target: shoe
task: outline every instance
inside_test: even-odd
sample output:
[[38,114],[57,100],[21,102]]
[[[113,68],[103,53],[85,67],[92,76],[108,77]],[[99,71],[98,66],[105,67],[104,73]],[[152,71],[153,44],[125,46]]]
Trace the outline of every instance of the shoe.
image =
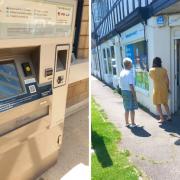
[[165,120],[159,120],[158,123],[162,124]]
[[136,127],[138,126],[135,124],[131,124],[130,128],[131,127],[133,128]]
[[170,116],[168,116],[167,119],[167,121],[172,121],[172,117]]
[[125,127],[130,127],[130,124],[126,124]]

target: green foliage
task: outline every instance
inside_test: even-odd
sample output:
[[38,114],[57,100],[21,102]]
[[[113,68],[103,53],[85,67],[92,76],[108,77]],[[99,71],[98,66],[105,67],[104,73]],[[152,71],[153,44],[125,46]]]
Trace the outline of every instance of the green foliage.
[[91,114],[92,120],[92,148],[93,148],[95,152],[92,156],[92,167],[91,165],[92,171],[92,180],[138,180],[139,175],[140,177],[140,172],[129,162],[128,157],[129,155],[130,157],[130,153],[128,150],[120,151],[118,148],[118,144],[121,138],[121,134],[113,124],[109,122],[105,113],[101,108],[100,106],[96,104],[96,103],[93,98],[92,101],[92,111],[91,109],[92,115]]

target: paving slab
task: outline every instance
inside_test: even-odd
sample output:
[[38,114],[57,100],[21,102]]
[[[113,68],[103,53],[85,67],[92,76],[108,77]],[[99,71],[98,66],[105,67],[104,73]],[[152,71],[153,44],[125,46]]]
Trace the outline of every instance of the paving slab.
[[173,122],[166,122],[162,125],[159,124],[155,118],[141,109],[136,110],[136,116],[135,120],[139,127],[133,128],[129,128],[125,127],[123,102],[121,96],[103,83],[92,76],[91,81],[91,92],[97,103],[100,104],[106,113],[110,121],[112,121],[120,131],[122,134],[122,139],[119,145],[120,149],[126,149],[130,151],[131,155],[130,157],[133,162],[141,171],[147,175],[148,179],[153,180],[180,180],[180,115],[173,115]]
[[[58,161],[53,167],[48,170],[38,178],[36,179],[39,180],[59,180],[63,178],[67,180],[68,177],[71,177],[72,174],[76,174],[80,171],[79,170],[83,168],[86,169],[89,164],[89,121],[88,119],[89,109],[87,105],[86,107],[65,119],[64,129],[64,133],[63,137],[62,146],[60,150]],[[84,175],[88,176],[88,171],[86,170],[81,176],[83,177]],[[78,177],[74,177],[74,179],[78,179]]]

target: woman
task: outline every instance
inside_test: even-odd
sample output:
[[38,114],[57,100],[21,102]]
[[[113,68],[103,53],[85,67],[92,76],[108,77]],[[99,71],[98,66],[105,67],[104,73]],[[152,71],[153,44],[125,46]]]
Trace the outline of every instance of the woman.
[[163,105],[168,115],[167,120],[171,120],[170,109],[169,111],[168,100],[168,93],[170,92],[169,87],[169,80],[168,76],[167,71],[166,69],[162,67],[162,63],[161,58],[157,57],[156,56],[153,60],[153,66],[150,70],[149,74],[153,81],[154,86],[153,95],[153,104],[156,105],[156,108],[160,116],[159,124],[160,122],[161,124],[164,120],[163,114],[162,111],[161,105]]
[[128,127],[130,125],[129,122],[129,113],[130,111],[131,121],[131,127],[135,127],[136,126],[135,121],[135,111],[133,110],[138,109],[138,107],[136,98],[136,94],[134,88],[134,78],[133,74],[131,70],[132,66],[132,60],[129,58],[124,58],[123,61],[124,68],[120,73],[120,86],[122,94],[124,109],[125,107],[125,118],[126,126]]

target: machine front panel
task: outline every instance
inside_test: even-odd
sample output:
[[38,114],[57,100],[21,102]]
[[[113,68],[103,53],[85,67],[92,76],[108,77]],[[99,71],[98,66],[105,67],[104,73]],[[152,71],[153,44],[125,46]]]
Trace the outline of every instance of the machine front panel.
[[70,46],[68,45],[57,45],[56,50],[55,68],[54,73],[55,71],[54,80],[54,88],[55,88],[66,85],[67,78],[68,66],[70,60],[69,55],[69,50]]
[[27,93],[20,95],[16,97],[5,100],[1,100],[0,103],[0,112],[2,112],[6,111],[10,109],[26,103],[32,102],[33,101],[47,96],[52,95],[52,86],[50,84],[42,87],[38,87],[37,83],[35,82],[36,83],[32,83],[25,85],[25,86]]
[[4,59],[0,60],[0,112],[3,112],[18,106],[47,96],[52,95],[52,87],[51,82],[44,84],[39,84],[36,79],[37,79],[37,75],[35,74],[33,66],[31,60],[31,58],[27,56],[23,57],[16,57],[9,59]]

